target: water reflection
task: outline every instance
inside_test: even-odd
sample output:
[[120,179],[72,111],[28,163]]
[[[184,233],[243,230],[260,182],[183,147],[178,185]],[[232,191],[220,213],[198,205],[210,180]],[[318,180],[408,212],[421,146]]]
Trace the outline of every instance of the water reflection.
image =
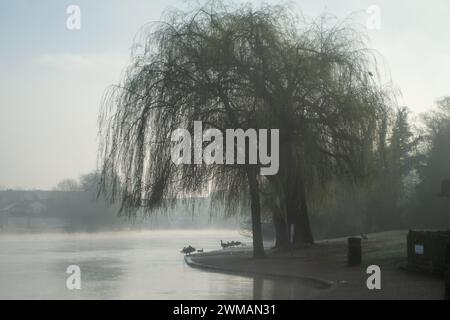
[[323,289],[313,284],[308,284],[300,280],[276,279],[270,279],[259,277],[253,277],[253,300],[292,300],[313,298],[317,292]]
[[[82,274],[82,290],[67,290],[65,287],[65,283],[62,283],[63,288],[60,289],[63,291],[67,291],[68,296],[64,296],[63,298],[83,299],[113,299],[120,295],[120,286],[116,285],[119,284],[123,278],[125,271],[125,266],[120,259],[115,258],[95,257],[90,258],[76,259],[71,260],[73,265],[81,266]],[[53,274],[59,273],[63,270],[67,269],[67,262],[60,261],[52,266]],[[66,274],[65,278],[69,276]]]
[[263,299],[263,293],[264,283],[264,279],[263,279],[259,277],[254,277],[253,280],[253,299],[255,300],[259,300]]

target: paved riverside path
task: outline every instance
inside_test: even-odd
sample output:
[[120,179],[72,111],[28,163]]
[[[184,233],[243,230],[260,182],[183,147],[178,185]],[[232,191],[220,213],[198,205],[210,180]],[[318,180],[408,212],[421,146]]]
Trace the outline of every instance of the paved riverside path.
[[[252,252],[250,248],[238,248],[215,251],[187,256],[185,260],[190,266],[217,272],[224,272],[249,276],[260,276],[270,278],[290,279],[301,281],[315,288],[314,294],[296,297],[298,299],[442,299],[444,295],[444,284],[443,279],[430,275],[408,271],[404,267],[406,263],[406,231],[394,231],[368,235],[368,240],[362,240],[363,262],[362,266],[352,267],[347,267],[347,243],[346,238],[320,241],[311,246],[295,250],[293,254],[288,252],[283,253],[267,250],[268,255],[267,259],[251,259]],[[367,265],[379,265],[381,269],[381,290],[368,290],[366,283],[368,276],[366,272]]]

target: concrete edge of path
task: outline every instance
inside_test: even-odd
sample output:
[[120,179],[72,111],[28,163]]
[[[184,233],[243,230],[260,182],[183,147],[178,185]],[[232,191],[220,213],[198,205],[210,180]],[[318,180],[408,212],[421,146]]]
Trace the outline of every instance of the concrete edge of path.
[[[248,271],[208,264],[203,262],[200,262],[194,257],[188,255],[184,255],[184,260],[188,266],[209,271],[229,274],[241,276],[259,276],[271,279],[279,279],[296,280],[311,286],[324,290],[333,288],[337,286],[336,282],[315,277],[293,275],[289,275],[280,273],[267,272],[259,271]],[[203,256],[197,255],[198,258]]]

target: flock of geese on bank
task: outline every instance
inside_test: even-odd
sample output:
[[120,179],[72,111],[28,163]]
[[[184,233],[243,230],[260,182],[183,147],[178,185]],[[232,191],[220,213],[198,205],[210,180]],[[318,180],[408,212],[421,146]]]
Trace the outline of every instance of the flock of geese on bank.
[[224,249],[231,247],[235,247],[243,245],[240,241],[233,241],[224,243],[221,239],[220,242],[220,244],[223,250]]
[[[221,240],[220,239],[220,244],[223,250],[224,249],[234,247],[242,246],[244,245],[242,242],[238,241],[234,241],[224,242]],[[194,252],[196,252],[201,253],[205,251],[202,249],[198,249],[198,250],[190,245],[184,247],[183,248],[180,252],[184,254],[189,255]]]

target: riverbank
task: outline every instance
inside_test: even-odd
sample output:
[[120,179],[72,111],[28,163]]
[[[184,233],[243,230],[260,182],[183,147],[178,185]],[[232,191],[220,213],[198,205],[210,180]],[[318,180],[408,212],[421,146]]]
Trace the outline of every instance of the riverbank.
[[[267,250],[268,255],[266,259],[251,259],[252,251],[248,248],[239,248],[224,250],[219,250],[186,256],[185,260],[188,265],[206,270],[248,276],[260,276],[270,278],[289,278],[315,288],[314,295],[307,297],[314,299],[442,299],[444,295],[444,289],[443,280],[434,276],[406,271],[404,267],[406,260],[406,231],[394,231],[367,235],[368,239],[362,241],[363,261],[362,266],[352,267],[347,267],[347,245],[346,238],[319,241],[314,245],[290,252],[277,252],[273,250]],[[368,290],[366,284],[367,277],[366,270],[367,266],[375,264],[381,267],[381,290]]]

